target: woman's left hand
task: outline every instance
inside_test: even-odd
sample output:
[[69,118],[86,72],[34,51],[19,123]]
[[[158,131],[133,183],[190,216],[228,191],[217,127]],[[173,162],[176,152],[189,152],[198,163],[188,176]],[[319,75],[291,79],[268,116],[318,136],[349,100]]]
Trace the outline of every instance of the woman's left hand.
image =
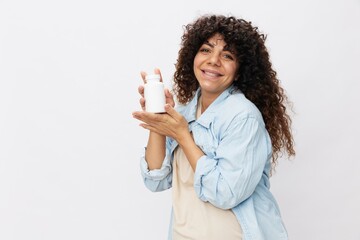
[[143,111],[138,111],[133,113],[133,117],[143,122],[139,125],[151,131],[153,131],[162,135],[170,137],[174,139],[179,142],[184,135],[185,134],[189,134],[188,124],[185,118],[173,108],[170,104],[166,104],[165,107],[166,113],[159,114],[151,113]]

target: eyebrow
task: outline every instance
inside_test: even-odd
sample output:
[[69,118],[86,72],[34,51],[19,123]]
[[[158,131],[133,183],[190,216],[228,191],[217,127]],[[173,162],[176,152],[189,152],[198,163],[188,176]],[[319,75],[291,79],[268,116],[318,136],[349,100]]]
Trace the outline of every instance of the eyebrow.
[[[234,53],[230,48],[228,45],[226,45],[223,47],[223,51],[228,51],[232,53]],[[203,44],[205,44],[213,48],[217,45],[215,45],[206,40]]]
[[214,47],[216,46],[208,41],[205,41],[204,44],[209,45],[210,47]]

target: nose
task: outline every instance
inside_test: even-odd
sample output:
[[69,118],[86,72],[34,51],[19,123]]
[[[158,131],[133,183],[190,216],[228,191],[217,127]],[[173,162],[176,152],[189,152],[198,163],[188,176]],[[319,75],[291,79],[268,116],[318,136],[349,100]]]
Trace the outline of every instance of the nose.
[[215,66],[219,66],[221,65],[220,58],[220,54],[216,52],[213,52],[210,56],[209,54],[208,64],[215,65]]

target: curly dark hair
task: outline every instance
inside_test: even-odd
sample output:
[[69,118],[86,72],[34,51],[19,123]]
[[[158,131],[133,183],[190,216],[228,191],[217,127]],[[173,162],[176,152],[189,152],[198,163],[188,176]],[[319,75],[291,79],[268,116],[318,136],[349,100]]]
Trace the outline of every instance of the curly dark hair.
[[181,39],[181,48],[179,52],[174,75],[174,92],[179,103],[184,104],[188,103],[193,97],[199,85],[194,73],[193,66],[194,58],[203,43],[216,34],[222,35],[227,45],[235,54],[239,64],[233,85],[245,95],[249,100],[255,104],[262,114],[272,142],[272,159],[273,167],[275,167],[279,154],[286,153],[289,157],[295,155],[293,136],[291,132],[291,119],[287,112],[286,105],[290,104],[284,90],[280,85],[280,83],[270,61],[268,52],[265,46],[266,35],[260,33],[257,27],[253,27],[251,22],[236,18],[232,16],[228,17],[221,15],[204,15],[188,25],[184,26],[184,33]]

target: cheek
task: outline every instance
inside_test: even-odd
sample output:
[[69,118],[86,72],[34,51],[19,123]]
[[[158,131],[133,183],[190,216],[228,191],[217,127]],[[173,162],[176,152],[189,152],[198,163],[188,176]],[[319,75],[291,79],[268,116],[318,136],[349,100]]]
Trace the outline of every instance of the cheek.
[[196,77],[198,77],[200,71],[199,69],[201,65],[202,62],[200,57],[197,56],[199,55],[196,55],[193,62],[193,70]]
[[197,55],[199,54],[195,55],[194,62],[193,60],[193,65],[194,69],[197,67],[199,67],[201,60],[200,62],[200,57]]
[[233,65],[229,65],[227,68],[227,72],[232,75],[235,76],[235,75],[237,71],[237,65],[235,64],[231,64]]

